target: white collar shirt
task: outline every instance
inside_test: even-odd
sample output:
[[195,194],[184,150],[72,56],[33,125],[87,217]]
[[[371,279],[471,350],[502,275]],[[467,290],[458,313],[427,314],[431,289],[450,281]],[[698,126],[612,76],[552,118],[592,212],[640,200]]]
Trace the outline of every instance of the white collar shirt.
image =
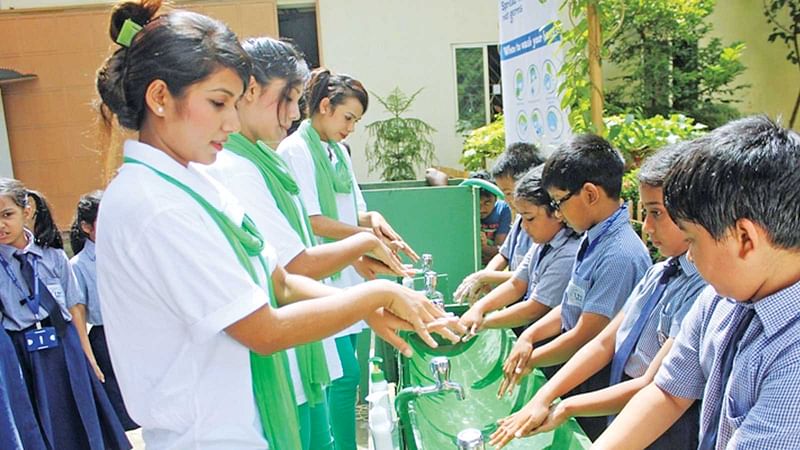
[[[225,237],[211,217],[194,199],[143,165],[125,163],[105,192],[98,219],[97,250],[98,291],[112,360],[128,411],[143,428],[143,437],[149,450],[171,449],[242,450],[267,448],[254,399],[248,349],[225,333],[225,329],[269,302],[268,294],[242,268]],[[241,223],[244,213],[235,198],[216,182],[191,167],[184,167],[159,150],[137,141],[126,141],[125,156],[146,163],[184,183],[237,223]],[[270,248],[265,250],[271,271],[276,261]],[[261,265],[254,262],[257,272]]]

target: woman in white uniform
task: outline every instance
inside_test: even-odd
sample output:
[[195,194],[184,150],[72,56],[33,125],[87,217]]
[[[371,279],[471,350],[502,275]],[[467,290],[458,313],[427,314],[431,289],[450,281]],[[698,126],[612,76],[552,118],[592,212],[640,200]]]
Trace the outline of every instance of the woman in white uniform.
[[[279,144],[278,153],[289,165],[299,186],[301,196],[307,209],[314,234],[326,242],[343,239],[369,229],[395,251],[402,251],[414,260],[418,257],[378,212],[367,212],[366,205],[353,173],[350,158],[339,143],[349,135],[368,107],[368,94],[362,84],[349,76],[334,74],[324,68],[313,71],[304,93],[309,120],[303,122],[298,130]],[[355,353],[356,335],[364,328],[360,323],[337,336],[336,343],[345,375],[332,383],[329,392],[329,407],[338,413],[332,417],[332,428],[337,450],[355,450],[355,402],[360,375]],[[351,266],[332,276],[332,285],[339,287],[355,286],[365,281]]]
[[[295,402],[284,349],[324,338],[363,318],[382,329],[412,326],[423,338],[432,342],[426,326],[442,315],[423,298],[386,282],[373,282],[330,296],[330,290],[305,278],[288,274],[276,264],[274,255],[233,194],[189,163],[212,164],[229,135],[240,129],[236,106],[250,77],[250,62],[233,33],[219,22],[199,14],[177,10],[157,16],[160,0],[120,3],[112,13],[110,35],[120,46],[98,70],[97,85],[104,117],[138,133],[138,139],[124,143],[125,162],[105,192],[97,227],[98,288],[111,356],[130,415],[141,425],[148,449],[198,448],[229,449],[299,448]],[[325,298],[292,303],[319,295]]]
[[[273,149],[285,137],[292,122],[300,117],[298,104],[303,84],[309,73],[307,66],[301,55],[291,44],[266,37],[246,39],[242,45],[252,61],[253,74],[238,107],[241,131],[230,136],[214,164],[207,166],[207,173],[220,182],[238,198],[256,225],[276,251],[278,263],[291,273],[322,279],[351,265],[365,278],[374,278],[375,272],[403,275],[403,267],[400,261],[383,242],[370,231],[363,231],[338,241],[318,246],[296,183],[285,164]],[[343,374],[333,337],[297,348],[299,372],[294,380],[300,420],[300,427],[303,450],[333,450],[333,442],[325,390],[330,381],[341,378]],[[385,261],[370,257],[367,252]]]

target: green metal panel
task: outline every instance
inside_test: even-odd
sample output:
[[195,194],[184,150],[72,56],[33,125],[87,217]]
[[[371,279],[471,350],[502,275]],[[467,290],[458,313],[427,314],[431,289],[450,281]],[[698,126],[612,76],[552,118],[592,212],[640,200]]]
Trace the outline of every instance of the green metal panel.
[[479,189],[465,186],[451,186],[435,187],[425,186],[423,182],[415,182],[402,182],[367,184],[361,186],[369,210],[379,211],[392,226],[419,254],[430,253],[434,258],[434,271],[448,274],[446,282],[440,283],[439,290],[444,294],[446,301],[451,301],[453,292],[464,277],[480,268],[479,211]]

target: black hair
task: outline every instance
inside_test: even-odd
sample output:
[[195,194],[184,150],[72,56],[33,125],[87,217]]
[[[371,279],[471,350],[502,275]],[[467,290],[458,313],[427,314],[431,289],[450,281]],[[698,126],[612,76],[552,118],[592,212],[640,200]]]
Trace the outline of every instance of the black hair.
[[260,86],[267,86],[272,80],[279,79],[287,82],[279,102],[278,107],[282,105],[291,89],[299,87],[302,91],[303,84],[309,75],[309,70],[301,52],[294,46],[288,42],[267,37],[259,37],[257,38],[250,38],[242,42],[242,46],[252,62],[252,75]]
[[476,170],[478,171],[473,171],[469,173],[469,178],[474,179],[481,179],[487,181],[492,181],[491,178],[490,174],[485,170]]
[[479,195],[481,198],[490,197],[497,198],[497,195],[494,193],[488,190],[484,189],[481,188],[479,191]]
[[665,203],[668,211],[673,218],[703,226],[714,239],[719,240],[741,219],[748,219],[762,226],[774,246],[786,249],[800,249],[800,153],[800,135],[775,123],[765,116],[753,116],[731,122],[692,142],[689,150],[681,155],[669,172],[664,184]]
[[551,205],[550,198],[547,192],[542,185],[542,172],[545,165],[541,164],[531,169],[517,182],[514,194],[515,199],[521,199],[527,201],[536,206],[547,208],[548,215],[555,212]]
[[306,106],[306,113],[309,117],[319,111],[321,101],[327,97],[334,108],[342,103],[348,98],[356,98],[360,103],[364,113],[367,111],[369,99],[368,93],[361,82],[345,74],[333,74],[330,70],[323,68],[318,68],[313,71],[304,91],[304,98]]
[[491,171],[492,176],[496,179],[500,177],[510,177],[516,181],[526,174],[532,168],[546,162],[535,145],[523,142],[517,142],[509,145],[503,153],[498,158]]
[[647,158],[640,167],[637,178],[640,183],[651,187],[659,188],[663,187],[664,182],[671,168],[675,163],[679,156],[689,148],[688,144],[684,142],[679,142],[674,144],[668,145],[663,147]]
[[115,43],[126,19],[130,20],[143,27],[133,38],[129,47],[121,46],[107,59],[97,73],[96,85],[101,101],[99,108],[104,124],[110,128],[114,115],[123,127],[134,130],[140,129],[146,111],[145,92],[152,82],[159,79],[165,82],[171,94],[179,98],[188,87],[207,78],[221,68],[230,68],[239,75],[243,83],[242,93],[249,80],[251,67],[249,58],[240,45],[235,34],[219,21],[194,12],[177,10],[155,17],[163,1],[157,0],[124,1],[113,8],[109,31],[110,37]]
[[601,137],[593,134],[582,134],[574,137],[566,143],[561,144],[545,164],[542,175],[542,185],[547,190],[554,188],[576,193],[587,183],[592,183],[602,188],[611,199],[619,199],[624,169],[624,160],[620,153],[612,147],[610,143]]
[[58,228],[54,221],[48,205],[44,196],[36,191],[27,189],[20,181],[10,178],[0,178],[0,195],[4,195],[10,197],[16,205],[24,209],[29,206],[32,198],[35,204],[34,221],[34,228],[33,233],[35,243],[44,248],[52,248],[63,249],[63,242]]
[[82,228],[81,224],[84,223],[93,226],[97,218],[100,202],[102,195],[102,191],[97,190],[86,194],[81,197],[77,205],[75,217],[70,229],[70,242],[73,253],[77,254],[83,249],[86,240],[89,236]]

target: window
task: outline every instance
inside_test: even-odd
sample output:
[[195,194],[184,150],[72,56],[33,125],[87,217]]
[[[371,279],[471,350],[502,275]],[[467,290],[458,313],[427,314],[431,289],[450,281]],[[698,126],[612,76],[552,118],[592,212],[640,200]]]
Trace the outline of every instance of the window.
[[459,130],[468,130],[482,126],[494,120],[494,116],[502,110],[502,103],[500,69],[500,63],[497,45],[481,45],[479,46],[458,46],[454,48],[457,96],[458,126]]

